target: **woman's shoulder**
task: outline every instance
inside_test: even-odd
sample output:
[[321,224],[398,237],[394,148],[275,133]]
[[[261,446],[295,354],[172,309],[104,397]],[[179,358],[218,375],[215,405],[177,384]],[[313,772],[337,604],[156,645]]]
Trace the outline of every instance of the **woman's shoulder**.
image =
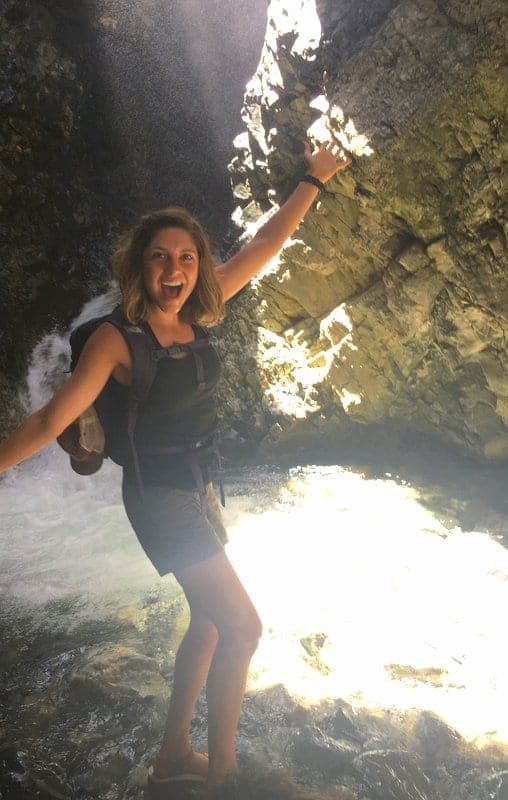
[[128,346],[125,337],[118,326],[111,321],[103,320],[93,331],[88,338],[83,352],[93,353],[116,363],[125,363],[130,361],[130,355]]

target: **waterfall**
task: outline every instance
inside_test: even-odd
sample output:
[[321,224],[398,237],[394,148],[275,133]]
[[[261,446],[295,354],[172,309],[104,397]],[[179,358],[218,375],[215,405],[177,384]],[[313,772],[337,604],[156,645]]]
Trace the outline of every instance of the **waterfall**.
[[[99,472],[89,477],[79,476],[70,467],[68,457],[55,442],[4,475],[0,486],[2,514],[0,532],[3,548],[0,593],[4,600],[14,600],[38,605],[68,597],[79,597],[80,612],[94,615],[134,599],[154,585],[159,578],[144,556],[131,530],[123,509],[120,490],[121,469],[108,459]],[[106,314],[115,306],[117,291],[112,287],[107,293],[88,302],[66,332],[50,332],[33,350],[22,395],[27,414],[43,406],[65,379],[69,369],[70,355],[69,337],[72,330],[87,320]]]
[[68,330],[63,333],[53,332],[43,337],[40,343],[34,348],[27,372],[26,385],[23,391],[24,404],[28,413],[35,411],[47,403],[55,391],[63,382],[69,369],[70,359],[70,348],[69,339],[72,331],[88,320],[108,314],[112,311],[118,300],[118,289],[113,285],[106,293],[87,302],[80,313],[72,322]]

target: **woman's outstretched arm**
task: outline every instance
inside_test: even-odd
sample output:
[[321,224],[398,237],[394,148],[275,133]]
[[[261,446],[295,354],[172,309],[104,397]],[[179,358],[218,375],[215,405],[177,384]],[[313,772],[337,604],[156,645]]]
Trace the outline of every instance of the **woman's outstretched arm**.
[[[239,291],[277,254],[288,237],[295,231],[314,201],[319,191],[317,187],[305,182],[300,182],[286,202],[259,230],[250,242],[230,259],[215,270],[226,302]],[[334,143],[323,144],[316,153],[311,154],[310,145],[305,143],[305,159],[307,163],[308,173],[324,183],[332,177],[336,172],[349,166],[351,159]]]
[[112,325],[102,325],[89,338],[80,357],[77,367],[70,377],[56,393],[47,405],[33,414],[0,445],[0,473],[19,463],[35,453],[55,438],[87,408],[92,404],[106,383],[116,365],[129,359],[127,346],[120,333]]

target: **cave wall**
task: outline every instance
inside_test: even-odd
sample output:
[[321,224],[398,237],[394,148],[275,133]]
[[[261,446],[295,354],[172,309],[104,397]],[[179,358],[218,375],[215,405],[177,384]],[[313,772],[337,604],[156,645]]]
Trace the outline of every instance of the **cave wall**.
[[247,88],[243,109],[244,131],[235,141],[237,154],[230,167],[238,207],[234,216],[248,235],[272,206],[283,201],[300,175],[302,143],[307,135],[315,143],[333,137],[354,155],[351,168],[332,179],[299,230],[263,276],[233,304],[227,333],[228,349],[243,356],[228,361],[223,403],[236,440],[266,455],[310,448],[324,452],[359,432],[411,430],[435,436],[485,458],[508,458],[507,308],[508,298],[503,172],[506,162],[507,68],[505,64],[506,6],[497,0],[415,0],[366,2],[307,0],[294,4],[271,0],[264,50],[256,73]]
[[[72,52],[76,31],[81,30],[83,51],[90,47],[85,34],[87,29],[82,11],[67,12],[56,3],[46,3],[35,0],[4,0],[1,5],[0,24],[1,59],[0,120],[1,159],[0,164],[0,274],[1,278],[0,313],[2,335],[0,339],[0,431],[10,426],[17,415],[17,387],[32,348],[42,333],[67,320],[104,279],[103,267],[112,221],[110,193],[107,189],[105,165],[112,149],[108,130],[101,113],[102,104],[90,70],[82,67]],[[94,109],[94,116],[86,115],[87,106]]]

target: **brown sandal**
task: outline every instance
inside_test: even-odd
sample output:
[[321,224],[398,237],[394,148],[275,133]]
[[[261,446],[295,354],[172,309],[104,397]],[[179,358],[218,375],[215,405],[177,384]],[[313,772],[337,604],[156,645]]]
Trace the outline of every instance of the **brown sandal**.
[[176,782],[189,781],[204,783],[206,778],[199,774],[191,772],[185,770],[185,766],[193,755],[195,751],[191,749],[186,755],[179,759],[172,761],[169,765],[172,771],[176,773],[165,778],[158,778],[154,773],[154,763],[151,763],[148,768],[148,783],[156,786],[161,785],[165,785]]

